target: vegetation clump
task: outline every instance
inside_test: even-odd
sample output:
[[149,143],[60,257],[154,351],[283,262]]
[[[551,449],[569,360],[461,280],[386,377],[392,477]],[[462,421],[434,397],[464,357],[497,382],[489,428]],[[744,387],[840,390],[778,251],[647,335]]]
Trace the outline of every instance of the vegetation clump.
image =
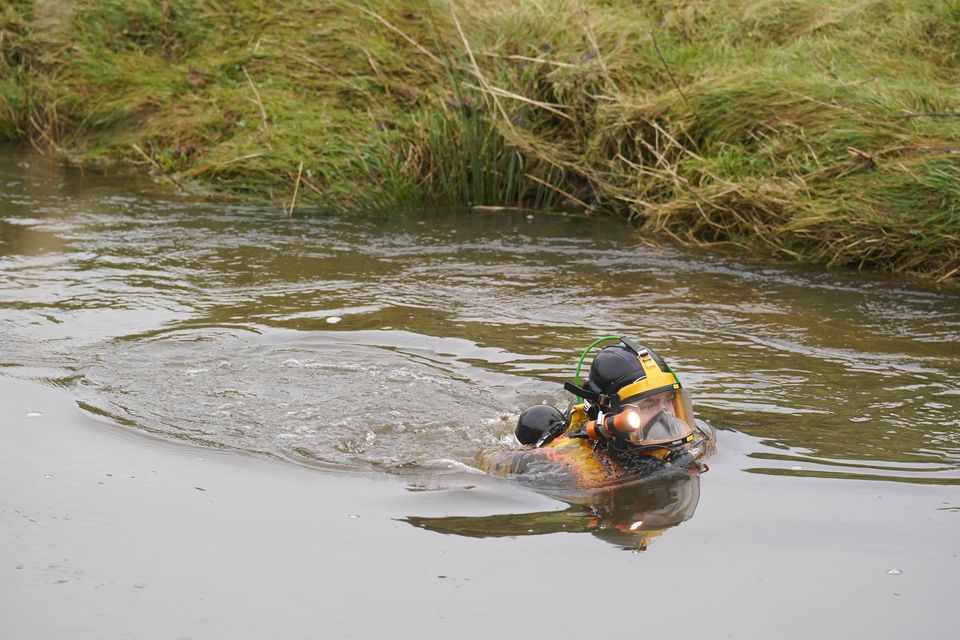
[[565,206],[627,217],[645,229],[696,244],[728,244],[800,260],[922,273],[938,280],[956,280],[960,262],[960,0],[862,0],[848,4],[808,0],[534,1],[522,2],[347,0],[78,0],[13,0],[0,9],[0,139],[27,141],[77,162],[121,160],[142,165],[179,186],[201,184],[222,191],[279,200],[292,212],[297,203],[342,207],[437,203],[547,208]]

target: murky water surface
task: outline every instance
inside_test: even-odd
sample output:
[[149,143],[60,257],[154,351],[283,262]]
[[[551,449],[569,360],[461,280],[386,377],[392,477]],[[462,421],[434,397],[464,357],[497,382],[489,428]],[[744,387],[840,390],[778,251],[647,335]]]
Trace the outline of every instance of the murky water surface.
[[[371,547],[390,555],[397,573],[386,609],[395,621],[436,601],[439,617],[410,620],[426,637],[450,637],[446,619],[467,626],[516,604],[509,588],[520,574],[536,594],[608,583],[621,601],[636,589],[640,573],[657,584],[643,598],[656,611],[670,611],[693,582],[703,588],[696,605],[719,630],[741,637],[768,637],[770,625],[794,617],[798,602],[819,612],[808,624],[778,630],[787,638],[856,628],[876,639],[953,630],[945,612],[960,577],[960,296],[957,291],[891,276],[758,262],[656,245],[615,221],[522,212],[460,211],[338,215],[308,210],[287,219],[279,207],[214,203],[170,195],[152,183],[65,171],[21,150],[0,148],[0,377],[15,424],[2,433],[7,449],[0,549],[18,564],[0,570],[11,628],[74,629],[76,619],[113,619],[117,609],[149,603],[122,620],[134,637],[171,637],[183,630],[164,614],[185,593],[172,576],[206,590],[196,603],[176,604],[193,632],[214,620],[233,637],[268,637],[304,627],[236,610],[235,596],[258,584],[300,584],[281,597],[269,590],[258,596],[299,615],[331,597],[334,631],[393,629],[355,610],[385,574],[366,555]],[[697,411],[719,430],[719,449],[706,476],[668,477],[561,503],[482,475],[472,467],[478,450],[516,448],[512,433],[519,411],[533,403],[567,404],[561,382],[572,379],[579,353],[594,337],[624,333],[659,350],[692,389]],[[100,446],[84,420],[108,424],[108,433],[148,433],[202,447],[254,453],[313,479],[337,470],[392,482],[379,489],[342,482],[336,502],[324,496],[324,485],[229,461],[183,489],[201,457],[190,446],[172,470],[167,449],[152,457],[132,440]],[[32,392],[38,380],[82,407],[82,420],[60,407],[44,429],[66,429],[58,439],[39,428],[50,403]],[[538,620],[522,613],[508,621],[513,628],[570,631],[567,620]],[[49,617],[53,600],[69,582],[78,606]],[[684,610],[643,625],[670,634]],[[167,482],[123,489],[118,480],[146,475]],[[49,573],[68,559],[84,568],[65,578]],[[209,598],[231,613],[211,618],[202,603]],[[631,554],[656,542],[639,567]],[[608,625],[613,631],[634,629],[626,617]],[[322,586],[347,582],[349,594]],[[248,545],[261,550],[238,564]],[[251,561],[252,573],[230,577]],[[160,591],[145,601],[144,584]],[[103,637],[92,622],[87,637]],[[335,566],[336,581],[321,580]]]
[[340,215],[306,211],[289,220],[273,207],[215,204],[149,194],[144,185],[59,170],[38,159],[7,149],[0,165],[0,373],[53,381],[79,394],[86,408],[152,433],[214,446],[256,451],[304,462],[392,472],[470,464],[480,448],[511,447],[516,414],[527,405],[543,401],[565,405],[561,382],[572,377],[580,349],[596,336],[624,332],[660,350],[693,388],[698,411],[717,427],[750,435],[755,443],[752,473],[833,476],[947,484],[960,483],[960,300],[957,293],[879,275],[755,263],[655,246],[615,222],[519,212],[440,212],[387,215]]

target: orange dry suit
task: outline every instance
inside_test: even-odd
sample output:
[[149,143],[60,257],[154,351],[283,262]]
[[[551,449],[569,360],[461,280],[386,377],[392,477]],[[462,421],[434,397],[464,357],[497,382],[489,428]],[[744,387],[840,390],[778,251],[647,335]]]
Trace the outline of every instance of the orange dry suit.
[[702,467],[702,460],[715,451],[715,436],[712,426],[696,418],[692,437],[680,446],[637,450],[616,440],[597,440],[570,436],[578,431],[588,419],[582,404],[571,407],[565,431],[540,445],[528,447],[520,451],[484,451],[478,457],[478,467],[489,473],[553,488],[590,489],[612,485],[635,478],[646,477],[677,469],[694,470]]

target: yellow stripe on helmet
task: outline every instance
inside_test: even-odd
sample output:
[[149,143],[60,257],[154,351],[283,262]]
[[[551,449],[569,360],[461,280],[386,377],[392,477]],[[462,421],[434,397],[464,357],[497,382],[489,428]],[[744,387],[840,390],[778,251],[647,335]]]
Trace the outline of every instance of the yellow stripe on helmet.
[[680,386],[672,373],[662,371],[659,366],[647,352],[645,350],[637,357],[645,373],[643,378],[625,386],[617,392],[618,398],[622,401],[646,392],[664,388],[678,389]]

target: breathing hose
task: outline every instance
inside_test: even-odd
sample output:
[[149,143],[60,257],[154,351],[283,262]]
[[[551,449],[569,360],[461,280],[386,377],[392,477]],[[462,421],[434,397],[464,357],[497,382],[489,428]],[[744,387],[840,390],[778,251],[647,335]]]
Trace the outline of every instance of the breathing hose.
[[594,341],[588,345],[582,353],[577,366],[575,377],[575,384],[580,387],[580,373],[583,361],[592,348],[601,343],[607,341],[620,341],[620,336],[605,336]]
[[[621,340],[620,336],[611,336],[613,335],[599,338],[595,340],[586,347],[582,353],[577,366],[575,377],[575,384],[580,387],[580,373],[582,366],[582,364],[590,350],[597,345],[603,342],[610,341],[619,341]],[[672,374],[677,385],[681,385],[682,386],[677,375],[670,366],[670,365],[665,362],[663,362],[670,374]]]

